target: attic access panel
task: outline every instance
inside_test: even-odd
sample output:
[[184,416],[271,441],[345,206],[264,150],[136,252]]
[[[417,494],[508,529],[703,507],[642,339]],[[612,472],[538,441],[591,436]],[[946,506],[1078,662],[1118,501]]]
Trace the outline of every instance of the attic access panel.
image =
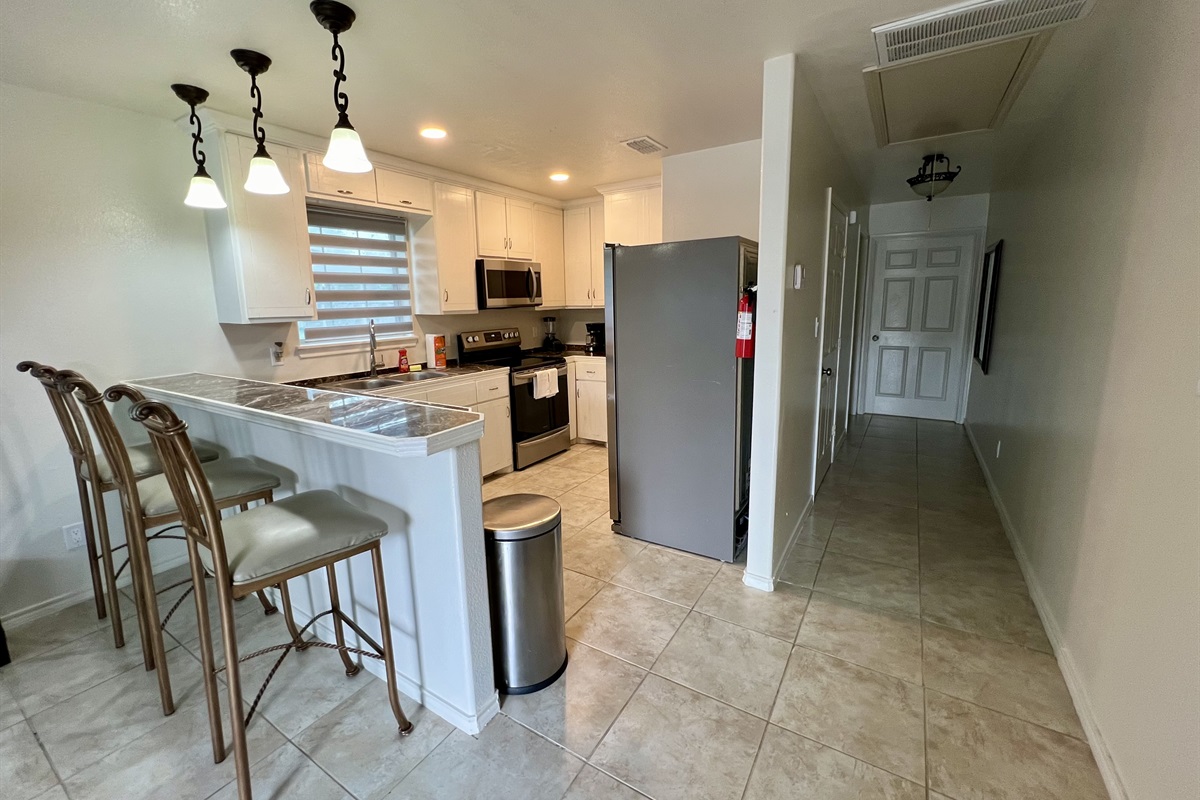
[[1049,40],[1050,33],[1045,33],[952,52],[944,55],[885,67],[867,68],[863,73],[878,146],[999,128]]

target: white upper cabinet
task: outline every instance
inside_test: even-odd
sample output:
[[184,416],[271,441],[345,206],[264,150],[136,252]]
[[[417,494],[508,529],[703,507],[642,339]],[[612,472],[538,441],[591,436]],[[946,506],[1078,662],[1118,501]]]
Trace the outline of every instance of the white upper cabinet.
[[473,192],[465,187],[439,183],[433,185],[433,218],[414,227],[412,236],[413,274],[415,289],[415,314],[436,314],[474,312],[478,310],[475,271],[476,248],[475,243],[476,219]]
[[534,220],[534,259],[541,264],[542,296],[542,308],[562,308],[565,304],[564,227],[564,216],[562,210],[542,205],[535,205],[533,210]]
[[504,197],[487,192],[477,191],[475,197],[478,253],[479,257],[527,260],[532,260],[534,256],[534,233],[533,204],[527,201]]
[[605,212],[601,205],[593,205],[567,209],[564,214],[564,306],[569,307],[602,307],[604,303],[604,249],[605,237],[604,224]]
[[658,243],[662,242],[662,199],[661,180],[656,178],[650,181],[631,182],[597,188],[604,195],[605,241],[623,245],[637,245]]
[[433,212],[433,186],[431,181],[425,178],[378,166],[375,170],[375,179],[377,191],[377,198],[380,205],[406,210],[417,211],[428,214]]
[[[323,195],[350,201],[376,203],[378,198],[375,171],[363,173],[348,173],[332,170],[324,166],[321,154],[309,153],[306,157],[308,193],[316,195]],[[300,188],[294,185],[293,190]]]
[[304,171],[299,151],[273,143],[269,149],[292,191],[283,195],[259,195],[246,192],[242,187],[257,144],[250,138],[225,132],[208,151],[208,169],[220,186],[229,207],[205,212],[219,323],[251,323],[313,319],[314,313],[312,273],[304,192]]

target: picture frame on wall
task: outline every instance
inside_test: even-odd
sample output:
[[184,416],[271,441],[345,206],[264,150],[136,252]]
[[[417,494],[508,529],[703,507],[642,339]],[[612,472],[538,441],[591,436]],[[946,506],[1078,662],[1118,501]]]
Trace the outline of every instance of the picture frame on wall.
[[984,374],[988,374],[996,306],[1003,240],[999,240],[985,250],[979,290],[974,347],[974,358]]

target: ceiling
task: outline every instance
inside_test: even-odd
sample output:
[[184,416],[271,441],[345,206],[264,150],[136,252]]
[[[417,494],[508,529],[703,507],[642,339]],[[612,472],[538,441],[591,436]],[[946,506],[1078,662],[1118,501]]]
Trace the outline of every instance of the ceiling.
[[[350,117],[369,148],[565,200],[592,195],[592,186],[658,173],[658,156],[639,155],[619,142],[644,133],[667,145],[671,155],[760,137],[762,61],[795,51],[851,164],[874,203],[913,198],[903,179],[915,171],[930,142],[877,148],[861,76],[862,68],[876,63],[870,27],[945,5],[950,0],[757,0],[750,4],[727,0],[613,0],[586,4],[553,0],[349,0],[359,19],[341,39],[346,49]],[[0,80],[172,119],[186,111],[167,86],[174,82],[194,83],[210,90],[209,107],[248,117],[248,80],[226,53],[237,46],[261,50],[275,61],[263,78],[265,122],[323,135],[333,125],[331,39],[309,13],[306,0],[2,0],[5,22],[0,32]],[[1004,126],[1016,131],[1029,130],[1070,87],[1075,68],[1100,38],[1100,8],[1087,19],[1059,30]],[[995,143],[993,132],[949,137],[936,146],[965,168],[951,193],[989,191]],[[418,137],[418,128],[433,124],[448,129],[449,138],[436,143]],[[572,174],[569,182],[555,185],[546,176],[559,169]]]

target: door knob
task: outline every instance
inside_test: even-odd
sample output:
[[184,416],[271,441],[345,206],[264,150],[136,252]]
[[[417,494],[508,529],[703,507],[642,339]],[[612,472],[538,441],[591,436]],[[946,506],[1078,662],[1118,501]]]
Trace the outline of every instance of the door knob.
[[821,370],[822,374],[826,376],[832,376],[833,372],[832,368],[826,367]]
[[872,336],[872,341],[873,341],[877,342],[879,339],[879,335],[877,334]]

